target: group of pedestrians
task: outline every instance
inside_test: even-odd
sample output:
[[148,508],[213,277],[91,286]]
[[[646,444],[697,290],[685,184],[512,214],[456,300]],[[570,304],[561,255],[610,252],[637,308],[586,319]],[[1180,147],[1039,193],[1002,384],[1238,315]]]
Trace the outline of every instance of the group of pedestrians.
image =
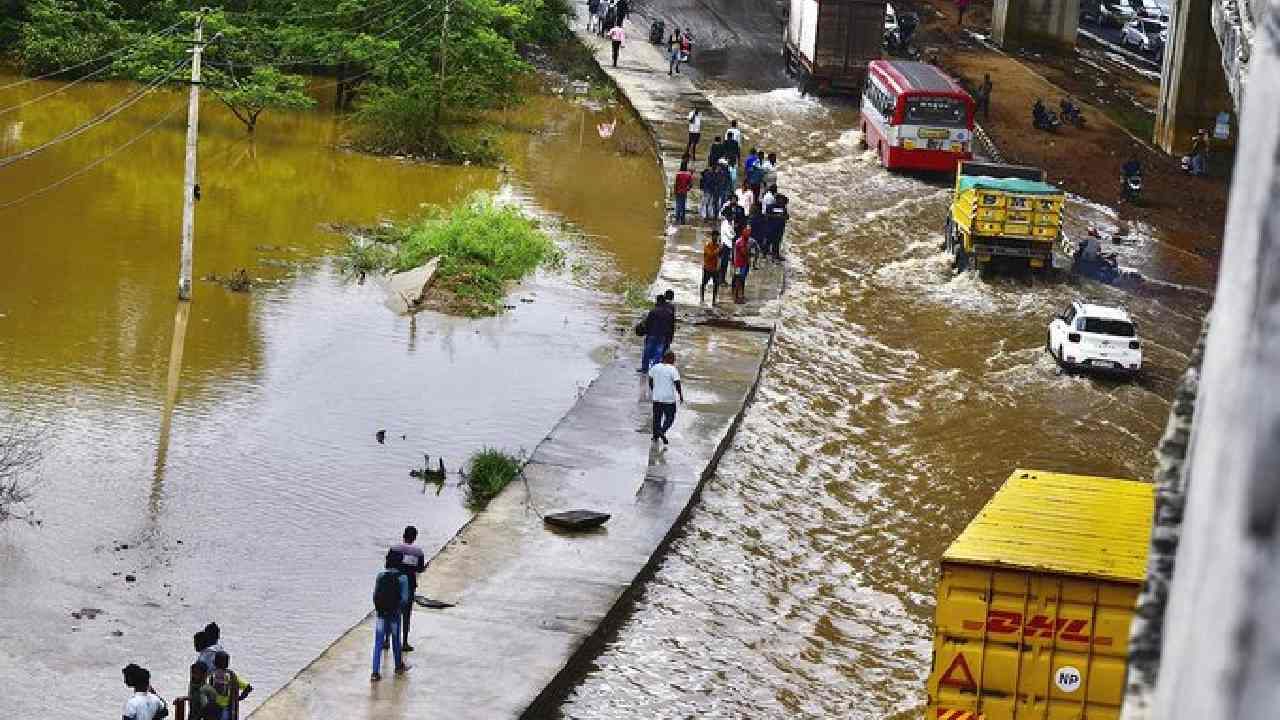
[[403,654],[415,650],[409,642],[411,617],[416,595],[418,575],[426,569],[425,554],[416,544],[418,529],[411,525],[404,529],[401,542],[389,548],[384,559],[384,567],[375,577],[373,595],[375,618],[375,633],[372,660],[371,682],[381,681],[382,654],[390,648],[393,654],[395,674],[402,675],[411,668],[403,659]]
[[[221,628],[212,622],[192,636],[196,657],[189,669],[189,682],[186,696],[175,701],[185,703],[185,717],[191,720],[240,720],[240,704],[253,690],[252,685],[231,667],[231,657],[221,643]],[[123,720],[162,720],[171,716],[168,704],[152,687],[150,670],[131,663],[122,669],[124,684],[134,692],[126,701],[122,714]]]
[[625,43],[626,38],[624,26],[625,21],[630,12],[629,0],[589,0],[587,27],[588,32],[594,32],[610,40],[612,47],[612,66],[617,68],[620,51]]
[[[707,284],[712,285],[712,305],[717,304],[719,287],[731,285],[735,304],[744,303],[747,275],[759,258],[782,261],[781,246],[789,216],[788,199],[778,188],[779,161],[776,154],[753,147],[744,155],[744,138],[736,120],[732,120],[723,136],[716,136],[711,144],[697,184],[701,198],[699,216],[712,230],[703,248],[703,271],[700,289],[700,303],[705,302]],[[673,184],[675,225],[687,224],[688,198],[695,185],[690,163],[696,161],[703,120],[700,109],[694,107],[687,117],[688,137],[681,163]]]

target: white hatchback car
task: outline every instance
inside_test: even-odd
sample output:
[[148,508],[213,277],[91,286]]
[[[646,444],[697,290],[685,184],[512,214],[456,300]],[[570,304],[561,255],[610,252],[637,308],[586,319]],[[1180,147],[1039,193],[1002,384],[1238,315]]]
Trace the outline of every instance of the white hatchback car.
[[1069,368],[1076,368],[1131,375],[1139,372],[1142,365],[1142,350],[1135,326],[1127,311],[1121,308],[1077,302],[1053,319],[1048,328],[1047,349],[1060,365]]

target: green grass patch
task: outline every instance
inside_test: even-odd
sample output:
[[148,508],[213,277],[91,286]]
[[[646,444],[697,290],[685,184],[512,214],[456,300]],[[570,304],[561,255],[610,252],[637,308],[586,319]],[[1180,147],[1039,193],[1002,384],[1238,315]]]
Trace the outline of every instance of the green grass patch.
[[521,458],[496,449],[485,448],[471,456],[468,461],[468,469],[465,476],[465,485],[468,505],[474,510],[482,509],[520,474],[523,464]]
[[402,231],[394,266],[398,270],[407,270],[421,265],[436,256],[440,260],[432,295],[442,291],[452,296],[451,309],[465,315],[476,316],[496,314],[501,308],[507,284],[521,279],[541,265],[563,263],[563,255],[553,241],[516,206],[497,204],[490,194],[477,193],[448,211],[435,207],[422,218]]
[[650,294],[650,285],[633,281],[628,281],[622,286],[621,291],[626,305],[631,308],[647,310],[651,308],[654,302],[654,298]]

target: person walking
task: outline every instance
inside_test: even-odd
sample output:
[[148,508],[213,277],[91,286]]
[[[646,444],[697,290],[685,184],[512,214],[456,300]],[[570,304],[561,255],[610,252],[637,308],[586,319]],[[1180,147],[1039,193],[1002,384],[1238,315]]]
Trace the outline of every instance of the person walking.
[[1190,156],[1191,162],[1191,171],[1193,175],[1201,176],[1206,173],[1206,164],[1208,153],[1208,135],[1207,131],[1200,129],[1193,134]]
[[984,120],[989,119],[990,101],[993,85],[990,75],[987,73],[978,89],[976,100],[977,105],[976,110],[982,110]]
[[709,165],[701,171],[699,187],[702,199],[701,206],[701,218],[705,221],[714,221],[718,208],[716,201],[716,182],[714,169]]
[[700,139],[702,120],[700,109],[695,106],[688,116],[688,138],[685,153],[692,160],[696,161],[696,153],[698,144]]
[[[769,153],[765,161],[761,165],[763,172],[761,185],[765,188],[777,185],[779,168],[778,165],[778,159],[776,153]],[[759,188],[756,193],[759,194]]]
[[733,266],[734,270],[733,287],[734,304],[745,304],[745,283],[750,267],[750,247],[751,229],[748,225],[742,229],[735,242],[733,250]]
[[669,75],[678,74],[681,61],[681,47],[683,40],[683,35],[678,27],[675,27],[670,35],[667,44],[669,60]]
[[684,402],[679,372],[675,367],[675,354],[669,350],[663,354],[661,361],[648,371],[648,383],[651,394],[653,415],[652,426],[652,442],[657,443],[660,439],[664,445],[670,445],[666,433],[673,424],[676,414],[677,396],[680,403]]
[[122,713],[123,720],[159,720],[168,716],[168,708],[164,701],[152,688],[150,671],[135,664],[131,663],[122,668],[123,683],[134,692],[125,702]]
[[612,65],[615,69],[618,65],[619,53],[625,41],[625,31],[620,21],[608,31],[607,35],[612,45]]
[[750,166],[746,169],[742,184],[744,188],[751,189],[753,193],[758,194],[760,187],[764,183],[765,173],[764,161],[757,158],[756,162],[750,164]]
[[642,366],[637,370],[646,374],[652,366],[660,361],[663,353],[673,338],[676,322],[675,311],[666,294],[661,294],[655,297],[655,304],[643,321],[645,336],[642,361]]
[[713,218],[717,216],[728,197],[732,195],[733,186],[731,176],[728,169],[728,162],[723,160],[715,164],[715,184],[716,194],[715,209],[712,216]]
[[960,29],[964,27],[964,16],[966,11],[970,4],[970,0],[955,0],[955,4],[958,12],[958,21],[957,25]]
[[609,12],[611,3],[606,0],[599,0],[594,27],[597,34],[603,37],[606,28],[605,24],[607,16]]
[[220,627],[214,622],[210,622],[199,632],[194,637],[195,650],[198,654],[197,661],[205,665],[208,670],[212,671],[214,658],[217,652],[224,651],[224,647],[220,643]]
[[381,681],[380,671],[383,651],[387,643],[391,644],[395,666],[395,673],[398,675],[408,671],[409,667],[403,662],[400,627],[405,605],[413,602],[410,592],[409,582],[395,558],[387,557],[383,569],[375,578],[373,601],[376,615],[375,626],[375,636],[372,659],[371,682]]
[[680,170],[675,174],[673,192],[675,199],[675,223],[683,226],[686,222],[687,196],[693,184],[693,174],[688,170],[688,160],[682,160]]
[[735,164],[741,159],[741,151],[743,136],[741,131],[738,126],[738,121],[735,119],[730,121],[730,126],[725,133],[725,138],[733,143],[732,150],[731,162]]
[[786,223],[789,218],[788,205],[788,198],[784,194],[776,193],[775,198],[768,211],[768,243],[765,252],[776,261],[782,261],[780,249],[785,231]]
[[610,0],[606,3],[602,0],[603,16],[600,33],[602,37],[607,37],[607,32],[617,24],[617,0]]
[[[203,663],[197,661],[190,666],[189,684],[186,702],[189,709],[186,714],[187,720],[221,720],[220,708],[218,707],[216,693],[208,683],[210,671]],[[175,699],[175,706],[179,703]]]
[[725,157],[725,148],[721,136],[715,136],[710,146],[708,153],[708,163],[713,165],[718,164],[719,160]]
[[710,282],[712,289],[712,305],[717,304],[719,284],[718,278],[720,263],[720,243],[715,233],[709,233],[703,248],[703,269],[700,290],[700,305],[705,303],[706,285]]
[[401,616],[402,652],[412,652],[415,648],[409,643],[411,619],[418,582],[418,575],[425,570],[426,564],[424,551],[415,544],[419,532],[414,525],[405,526],[402,536],[403,542],[391,546],[388,551],[388,561],[394,556],[400,570],[408,581],[410,601],[405,605]]
[[601,0],[588,0],[588,16],[586,26],[587,32],[592,32],[595,28],[596,21],[599,17],[600,11]]
[[630,7],[629,0],[617,0],[616,14],[617,16],[616,20],[618,27],[624,24],[630,12]]
[[720,264],[717,275],[718,284],[722,286],[727,285],[728,269],[731,263],[734,243],[737,233],[734,219],[736,214],[736,198],[731,198],[722,211],[722,217],[719,234],[720,246],[719,260]]
[[208,684],[214,691],[215,704],[218,708],[221,720],[240,720],[240,703],[246,699],[253,689],[252,685],[236,672],[230,669],[230,654],[224,651],[218,651],[214,657],[214,666],[208,677]]

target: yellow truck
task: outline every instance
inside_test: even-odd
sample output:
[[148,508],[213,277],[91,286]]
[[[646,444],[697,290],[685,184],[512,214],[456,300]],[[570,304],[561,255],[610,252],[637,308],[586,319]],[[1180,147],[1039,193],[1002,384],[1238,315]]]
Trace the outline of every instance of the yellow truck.
[[956,269],[962,271],[974,266],[981,271],[998,259],[1006,259],[1038,269],[1051,267],[1053,250],[1061,236],[1062,214],[1065,196],[1063,191],[1045,181],[1045,172],[1039,168],[975,161],[960,162],[956,178],[955,191],[946,224],[944,248],[953,256]]
[[1153,485],[1136,481],[1017,469],[943,555],[937,599],[932,669],[927,684],[926,720],[1118,720],[1123,697],[1130,621],[1145,574],[1154,502]]

